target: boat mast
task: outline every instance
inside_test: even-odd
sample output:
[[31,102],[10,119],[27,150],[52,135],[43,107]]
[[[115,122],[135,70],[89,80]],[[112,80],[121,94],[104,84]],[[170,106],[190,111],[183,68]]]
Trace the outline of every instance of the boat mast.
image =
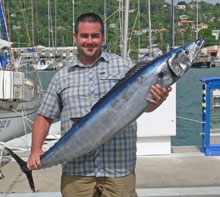
[[32,12],[32,46],[34,47],[35,46],[34,39],[35,35],[34,37],[34,9],[33,0],[31,0],[31,6],[32,10],[31,8]]
[[171,3],[172,1],[171,6],[171,29],[170,44],[170,49],[171,51],[174,47],[174,1],[172,0]]
[[[138,26],[139,34],[141,30],[140,27],[140,0],[138,0]],[[138,54],[139,54],[140,46],[140,33],[138,36]],[[139,55],[138,56],[138,61],[139,59]],[[130,41],[131,41],[131,40],[130,39]]]
[[[73,35],[75,31],[75,20],[74,16],[75,12],[74,14],[75,11],[74,6],[74,0],[72,0],[72,6],[73,12],[72,10],[73,14]],[[74,39],[73,37],[73,46],[75,46]]]
[[38,31],[39,33],[38,29],[39,27],[38,20],[35,19],[38,18],[38,0],[35,0],[36,3],[35,4],[36,7],[35,8],[34,25],[35,39],[35,45],[37,48],[38,44],[39,36]]
[[125,0],[125,15],[124,30],[124,40],[123,38],[124,42],[123,49],[122,57],[126,58],[127,56],[127,47],[128,35],[128,31],[129,15],[129,0]]
[[149,30],[149,58],[153,57],[152,56],[152,38],[151,23],[151,17],[150,4],[150,0],[148,0],[148,16]]
[[[8,36],[8,31],[7,27],[5,14],[4,11],[5,11],[4,8],[4,2],[3,2],[0,0],[0,17],[2,30],[3,38],[4,40],[8,40],[8,43],[10,43],[9,34]],[[11,48],[12,47],[8,46],[9,50],[10,58],[10,65],[6,67],[6,69],[10,69],[12,64],[12,57],[13,59]]]
[[7,30],[6,32],[7,25],[6,27],[6,25],[4,13],[2,1],[0,0],[0,16],[1,20],[2,34],[4,40],[7,40],[6,35]]
[[50,41],[50,0],[48,0],[48,41],[49,43],[48,44],[50,49],[51,44]]
[[124,22],[123,18],[124,20],[123,13],[124,8],[123,1],[124,0],[120,0],[118,1],[119,3],[119,10],[118,8],[119,12],[119,23],[120,37],[120,45],[119,43],[121,54],[123,54],[123,43],[124,43],[123,41],[124,37],[123,32],[124,34],[123,27]]
[[32,45],[31,44],[31,40],[29,32],[29,28],[27,18],[25,14],[26,8],[25,1],[23,5],[22,4],[21,0],[19,0],[20,5],[21,9],[24,22],[24,23],[26,30],[28,41],[28,46]]
[[57,52],[57,0],[55,0],[55,56]]
[[107,18],[106,7],[107,7],[106,2],[106,0],[104,0],[104,22],[105,20],[104,25],[104,44],[107,44],[107,20],[106,22]]
[[198,0],[196,0],[197,5],[196,8],[196,39],[198,39]]
[[9,6],[9,2],[7,2],[7,7],[8,21],[9,22],[8,26],[9,40],[8,41],[14,40],[12,38],[12,32],[14,31],[11,31],[11,24],[10,15]]

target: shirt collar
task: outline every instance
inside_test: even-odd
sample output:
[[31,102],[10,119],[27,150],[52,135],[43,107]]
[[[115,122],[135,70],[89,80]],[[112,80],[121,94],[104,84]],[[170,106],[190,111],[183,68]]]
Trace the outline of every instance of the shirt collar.
[[80,62],[77,55],[74,55],[72,61],[68,62],[69,68],[68,70],[70,71],[75,70],[73,69],[77,67],[84,68],[85,68],[93,66],[98,62],[109,62],[109,58],[107,54],[108,53],[102,52],[100,56],[96,61],[94,64],[90,65],[86,65]]

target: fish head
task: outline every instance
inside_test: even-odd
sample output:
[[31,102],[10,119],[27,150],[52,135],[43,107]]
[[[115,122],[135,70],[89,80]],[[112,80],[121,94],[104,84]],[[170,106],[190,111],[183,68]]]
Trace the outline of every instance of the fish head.
[[177,78],[179,78],[183,76],[192,65],[193,63],[197,58],[199,53],[205,42],[205,40],[204,38],[200,38],[200,39],[193,41],[189,43],[170,52],[171,55],[169,59],[168,60],[168,64],[169,68],[174,76]]

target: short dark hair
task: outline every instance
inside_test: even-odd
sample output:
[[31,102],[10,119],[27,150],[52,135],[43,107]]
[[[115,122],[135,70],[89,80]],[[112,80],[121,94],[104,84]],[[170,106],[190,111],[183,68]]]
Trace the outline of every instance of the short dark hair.
[[75,33],[78,34],[78,27],[80,22],[86,22],[90,23],[95,22],[99,22],[101,25],[101,33],[104,34],[104,25],[102,20],[101,17],[94,13],[87,13],[80,15],[77,19],[75,25]]

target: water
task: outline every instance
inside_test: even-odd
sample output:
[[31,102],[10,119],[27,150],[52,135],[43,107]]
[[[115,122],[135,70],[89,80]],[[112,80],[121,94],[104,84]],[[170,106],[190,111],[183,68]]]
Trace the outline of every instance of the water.
[[[202,82],[200,81],[202,78],[213,77],[220,77],[220,68],[191,68],[185,75],[184,77],[177,82],[177,116],[178,116],[195,120],[202,121],[202,109],[201,105],[202,99]],[[175,137],[172,137],[172,145],[201,145],[202,141],[200,133],[202,132],[202,124],[200,123],[182,119],[177,117],[177,133]],[[218,121],[220,118],[218,116]]]
[[[199,79],[210,77],[220,77],[220,68],[191,68],[185,75],[184,77],[177,82],[177,116],[188,118],[193,120],[202,121],[202,109],[201,105],[202,93],[201,95],[202,87],[202,83]],[[201,123],[196,122],[182,119],[177,117],[177,133],[175,137],[172,137],[172,145],[201,145],[202,141],[200,133],[202,132],[202,127]],[[39,74],[42,80],[43,89],[45,90],[56,71],[44,71]],[[220,117],[217,117],[219,121]]]
[[55,70],[52,70],[48,71],[40,71],[38,72],[41,80],[43,90],[46,91],[47,88],[52,78],[57,71]]

